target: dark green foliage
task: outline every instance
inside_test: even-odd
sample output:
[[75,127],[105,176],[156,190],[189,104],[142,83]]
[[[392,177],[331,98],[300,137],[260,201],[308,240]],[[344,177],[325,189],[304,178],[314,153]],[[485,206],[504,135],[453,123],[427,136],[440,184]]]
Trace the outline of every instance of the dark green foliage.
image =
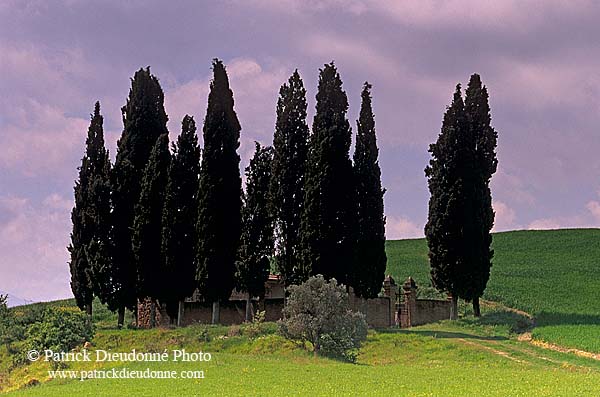
[[478,300],[483,294],[489,279],[493,250],[491,249],[492,237],[490,233],[494,222],[494,212],[492,206],[492,199],[489,185],[492,175],[496,172],[497,166],[496,150],[497,142],[497,133],[491,126],[491,119],[487,88],[483,86],[479,74],[472,74],[466,91],[465,102],[465,110],[467,122],[468,136],[473,140],[470,144],[474,149],[474,165],[472,169],[472,186],[471,191],[473,206],[468,208],[473,220],[473,228],[465,230],[465,239],[468,243],[467,248],[471,249],[471,257],[469,261],[468,277],[470,281],[462,296],[468,300],[473,300],[476,305],[475,310],[478,316]]
[[300,244],[298,231],[300,227],[304,196],[304,182],[308,149],[309,130],[306,121],[307,104],[306,93],[301,77],[296,69],[287,83],[280,88],[277,106],[277,118],[275,132],[273,140],[273,174],[271,188],[272,206],[276,224],[276,266],[286,285],[292,284],[297,280],[300,266]]
[[460,85],[457,85],[452,104],[448,108],[444,116],[441,132],[436,143],[431,145],[429,151],[433,155],[429,165],[425,170],[428,181],[430,193],[428,222],[425,227],[425,233],[429,249],[429,257],[431,269],[431,276],[433,284],[438,290],[457,295],[460,290],[460,279],[464,266],[464,260],[462,254],[462,223],[464,188],[463,177],[460,172],[465,168],[466,157],[465,148],[465,123],[464,106]]
[[167,134],[163,134],[157,140],[143,174],[139,201],[135,208],[135,216],[132,237],[132,242],[138,277],[137,284],[137,297],[141,299],[148,297],[161,300],[164,287],[165,276],[164,269],[164,259],[161,248],[161,241],[163,226],[163,212],[166,188],[171,157],[169,150],[169,139]]
[[195,246],[196,242],[195,225],[198,212],[198,183],[200,168],[200,150],[196,133],[196,127],[193,117],[186,115],[182,122],[182,131],[173,147],[173,153],[166,192],[162,223],[163,223],[162,238],[162,250],[164,258],[164,282],[162,299],[166,302],[170,317],[174,317],[175,303],[193,294],[196,284],[195,280],[196,270],[194,259]]
[[431,195],[429,206],[429,219],[425,229],[428,244],[432,278],[435,287],[467,300],[473,300],[478,315],[478,300],[482,295],[489,278],[492,256],[490,231],[494,220],[489,182],[497,166],[495,150],[497,142],[497,133],[490,125],[490,113],[487,90],[481,83],[479,75],[471,76],[464,104],[459,85],[455,93],[453,102],[445,114],[441,133],[437,142],[429,147],[433,157],[425,171],[428,178]]
[[362,101],[359,119],[357,123],[357,131],[356,146],[354,154],[354,169],[356,192],[357,214],[357,248],[351,282],[355,292],[359,296],[370,298],[376,297],[380,291],[385,274],[387,259],[385,251],[385,221],[383,196],[385,192],[381,185],[381,172],[378,161],[378,149],[376,140],[375,123],[371,102],[370,83],[365,83],[361,95]]
[[151,74],[149,68],[138,70],[135,74],[126,104],[122,109],[124,128],[122,135],[118,142],[117,154],[112,177],[113,192],[112,196],[113,206],[112,222],[113,226],[113,269],[112,273],[115,286],[113,294],[118,306],[134,309],[136,304],[136,273],[135,262],[131,242],[135,207],[139,200],[141,179],[151,151],[160,135],[168,134],[166,124],[168,119],[164,109],[164,95],[157,78]]
[[330,62],[320,71],[316,109],[310,141],[305,186],[305,198],[300,232],[303,250],[303,264],[302,279],[311,274],[321,274],[328,278],[333,277],[345,285],[353,262],[355,246],[355,231],[356,213],[354,192],[352,163],[349,157],[349,151],[351,140],[351,130],[346,114],[348,107],[347,97],[342,88],[342,82],[334,64]]
[[14,311],[10,310],[7,305],[8,295],[0,295],[0,345],[6,346],[9,351],[12,351],[12,343],[22,339],[23,333],[23,328],[16,319]]
[[[42,352],[47,349],[57,352],[68,352],[77,347],[81,347],[87,341],[91,341],[94,335],[94,329],[92,324],[86,316],[75,311],[63,308],[54,308],[48,307],[43,311],[43,315],[35,322],[29,326],[26,332],[27,338],[25,342],[25,347],[22,351],[23,355],[30,350],[36,350]],[[22,357],[24,363],[26,358]]]
[[273,226],[273,220],[269,207],[269,189],[271,174],[273,152],[271,147],[262,147],[257,141],[255,153],[246,170],[246,192],[244,196],[242,211],[242,230],[237,269],[237,285],[240,290],[249,293],[251,297],[263,297],[265,292],[264,285],[269,276],[270,264],[270,258],[273,254],[274,243]]
[[234,109],[234,101],[225,68],[221,60],[214,59],[213,64],[213,79],[211,83],[206,116],[203,130],[204,146],[201,165],[199,188],[199,209],[196,227],[198,242],[196,257],[200,292],[205,299],[214,302],[228,299],[235,283],[235,261],[239,243],[241,223],[241,179],[239,169],[240,158],[237,152],[241,128]]
[[71,287],[79,308],[90,311],[94,293],[106,302],[109,300],[107,292],[111,287],[110,273],[105,264],[110,262],[110,192],[110,163],[109,156],[104,144],[103,123],[103,118],[100,113],[100,103],[96,102],[86,140],[86,151],[79,169],[79,177],[74,189],[75,197],[75,205],[72,211],[71,216],[73,227],[71,235],[71,243],[68,248],[71,256],[70,266],[71,276]]

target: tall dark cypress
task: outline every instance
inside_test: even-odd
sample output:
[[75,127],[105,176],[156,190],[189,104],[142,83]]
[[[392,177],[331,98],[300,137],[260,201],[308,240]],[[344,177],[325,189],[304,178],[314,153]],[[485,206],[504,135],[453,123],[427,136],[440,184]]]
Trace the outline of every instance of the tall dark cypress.
[[100,103],[96,102],[94,118],[99,118],[100,125],[94,136],[92,154],[88,155],[91,167],[91,176],[89,180],[89,197],[90,203],[89,208],[92,215],[94,227],[93,237],[87,247],[86,254],[92,270],[92,290],[102,303],[106,304],[110,310],[116,310],[117,306],[112,293],[114,289],[111,270],[112,266],[111,213],[111,165],[108,151],[105,147],[104,136],[102,126],[102,117],[100,113]]
[[273,152],[271,147],[262,147],[257,141],[254,155],[245,171],[246,175],[246,191],[243,198],[242,217],[242,230],[236,278],[239,290],[249,293],[246,305],[246,321],[251,320],[251,297],[263,298],[265,293],[265,283],[268,279],[270,268],[270,259],[273,254],[274,243],[273,224],[273,218],[269,206],[269,188],[272,172],[272,164]]
[[275,220],[276,242],[276,267],[286,285],[292,284],[298,281],[298,274],[301,267],[299,232],[300,227],[304,196],[304,183],[308,150],[308,144],[309,130],[306,122],[307,110],[306,91],[297,69],[289,79],[287,84],[281,85],[277,107],[277,117],[273,142],[273,164],[271,188],[272,207]]
[[196,126],[193,117],[186,115],[182,122],[182,131],[173,147],[173,154],[169,174],[169,178],[165,195],[165,202],[163,215],[162,248],[164,259],[164,279],[163,294],[160,299],[166,303],[168,315],[172,318],[178,317],[177,303],[192,295],[196,287],[195,277],[196,269],[194,260],[196,239],[195,227],[198,210],[198,185],[200,169],[200,150],[196,133]]
[[367,298],[373,298],[377,296],[381,289],[385,274],[387,259],[385,251],[385,222],[383,197],[385,192],[381,184],[381,172],[378,160],[378,149],[376,139],[375,122],[372,108],[371,85],[366,81],[361,94],[362,101],[357,128],[356,145],[353,158],[356,192],[357,214],[357,243],[356,258],[352,274],[351,283],[357,295]]
[[[164,258],[161,250],[163,210],[170,163],[169,138],[166,133],[159,137],[152,151],[142,177],[141,190],[139,200],[135,208],[135,214],[132,237],[133,250],[137,272],[137,295],[138,299],[150,298],[152,307],[154,310],[156,300],[162,298],[165,278],[164,267]],[[151,326],[154,321],[155,317],[151,315]]]
[[118,144],[116,160],[111,179],[113,188],[112,196],[113,208],[112,216],[113,234],[113,279],[115,283],[114,296],[119,308],[119,326],[123,323],[124,308],[136,309],[137,286],[137,275],[132,247],[132,233],[135,207],[139,200],[142,175],[153,147],[160,136],[168,133],[166,124],[168,119],[164,109],[164,95],[157,78],[150,73],[150,68],[138,70],[134,76],[126,105],[122,109],[124,129]]
[[465,190],[464,171],[469,162],[470,155],[466,151],[466,119],[460,84],[456,88],[452,103],[448,108],[444,116],[441,130],[436,143],[430,145],[431,160],[425,170],[430,193],[428,221],[425,227],[425,234],[429,250],[429,258],[431,270],[431,277],[433,284],[438,290],[450,293],[452,297],[453,308],[451,318],[457,318],[457,302],[462,284],[461,275],[465,268],[463,252],[463,223]]
[[219,323],[219,303],[228,299],[235,284],[235,262],[239,243],[241,223],[241,179],[239,169],[240,158],[237,152],[241,127],[234,109],[234,101],[227,74],[222,61],[215,59],[213,63],[213,78],[211,82],[206,116],[203,130],[204,146],[201,165],[199,188],[199,208],[197,224],[198,245],[196,255],[200,293],[208,301],[213,303],[213,323]]
[[71,243],[68,248],[71,256],[70,266],[71,276],[71,287],[79,308],[92,315],[92,302],[94,294],[99,296],[104,303],[108,303],[105,291],[111,288],[108,267],[110,260],[110,237],[109,233],[110,227],[109,219],[110,209],[110,162],[108,152],[104,145],[103,118],[100,113],[100,103],[96,102],[86,140],[86,151],[79,169],[79,177],[74,186],[75,204],[71,216],[73,227],[71,235]]
[[465,102],[465,109],[467,124],[468,136],[471,140],[470,146],[474,148],[474,161],[471,168],[472,176],[472,186],[469,192],[472,196],[472,205],[467,208],[466,218],[472,218],[472,227],[465,230],[465,241],[469,250],[468,268],[466,277],[469,281],[465,287],[461,297],[473,302],[474,315],[480,316],[479,299],[483,294],[490,276],[491,262],[493,256],[491,231],[494,221],[494,212],[492,206],[491,190],[489,186],[492,175],[496,172],[497,166],[496,148],[497,144],[497,133],[491,125],[491,119],[487,88],[483,86],[479,74],[472,74],[466,91]]
[[305,186],[305,196],[301,228],[301,238],[303,249],[303,279],[312,274],[321,274],[327,278],[333,278],[347,285],[349,273],[354,259],[356,210],[354,193],[352,164],[349,155],[351,139],[351,128],[346,116],[348,105],[347,97],[342,88],[342,82],[333,61],[320,70],[316,109],[310,141]]

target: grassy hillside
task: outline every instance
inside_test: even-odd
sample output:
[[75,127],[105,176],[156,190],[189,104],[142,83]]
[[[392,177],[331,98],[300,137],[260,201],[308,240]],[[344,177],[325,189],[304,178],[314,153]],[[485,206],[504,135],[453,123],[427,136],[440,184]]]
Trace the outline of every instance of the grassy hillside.
[[[57,379],[10,393],[10,396],[62,396],[187,395],[243,396],[358,395],[464,396],[481,395],[492,396],[523,395],[548,396],[597,396],[600,391],[600,362],[571,355],[545,350],[510,338],[507,327],[495,325],[483,325],[470,320],[462,320],[456,323],[447,322],[405,330],[371,331],[366,344],[361,350],[357,365],[324,358],[313,358],[312,354],[275,334],[275,324],[264,324],[261,336],[249,338],[241,327],[194,326],[171,330],[101,330],[95,339],[93,348],[125,352],[134,349],[159,352],[165,349],[184,348],[189,351],[211,352],[213,359],[207,363],[190,362],[132,363],[69,363],[67,370],[116,369],[146,370],[204,371],[205,379],[100,379],[80,381],[75,379]],[[49,365],[37,362],[12,373],[13,380],[47,379]]]
[[[570,230],[536,231],[519,231],[494,234],[493,245],[495,252],[491,276],[484,298],[500,302],[508,306],[527,311],[535,316],[537,326],[534,330],[534,337],[553,343],[600,353],[600,229],[575,229]],[[387,241],[388,271],[400,282],[410,275],[421,285],[430,285],[426,243],[424,239]]]
[[[314,358],[311,353],[276,334],[276,324],[262,324],[259,335],[249,333],[247,326],[230,327],[198,325],[177,329],[115,330],[116,317],[95,301],[94,318],[97,330],[91,350],[158,352],[181,348],[191,351],[211,352],[213,359],[209,362],[158,362],[68,363],[65,370],[105,370],[126,368],[134,370],[204,371],[204,379],[100,379],[84,380],[51,378],[49,364],[40,361],[24,366],[11,367],[9,352],[0,345],[0,392],[9,391],[10,396],[135,395],[360,395],[469,396],[473,395],[600,396],[600,361],[545,349],[517,339],[514,331],[529,327],[530,319],[497,303],[482,305],[483,315],[478,319],[469,316],[469,305],[461,305],[462,318],[455,322],[446,321],[405,330],[372,330],[365,345],[361,348],[356,365],[325,358]],[[495,260],[485,298],[532,313],[536,318],[535,338],[599,353],[600,317],[600,230],[523,231],[494,234]],[[429,284],[426,243],[422,240],[388,241],[389,271],[399,283],[411,274],[422,287]],[[21,307],[12,309],[30,317],[47,305],[74,306],[73,299]],[[41,385],[29,387],[23,385],[40,381]]]

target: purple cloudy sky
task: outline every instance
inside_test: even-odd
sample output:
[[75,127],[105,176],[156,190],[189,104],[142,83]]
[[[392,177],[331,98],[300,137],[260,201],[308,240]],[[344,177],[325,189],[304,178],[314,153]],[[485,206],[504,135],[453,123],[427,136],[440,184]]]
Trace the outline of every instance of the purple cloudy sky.
[[311,123],[319,66],[335,59],[350,100],[349,118],[355,128],[362,82],[368,80],[372,83],[385,195],[388,238],[421,237],[427,211],[428,192],[423,170],[428,160],[427,148],[439,132],[442,116],[457,82],[466,83],[471,73],[479,72],[490,91],[493,123],[499,133],[499,169],[492,183],[497,230],[569,227],[597,227],[600,223],[600,46],[600,7],[592,1],[495,1],[291,0],[185,1],[168,2],[150,1],[16,1],[0,1],[0,289],[31,300],[71,297],[67,261],[73,186],[94,101],[101,100],[110,152],[114,159],[116,141],[122,129],[120,107],[124,104],[134,70],[149,65],[161,80],[165,93],[171,139],[179,132],[182,116],[189,112],[200,122],[204,118],[211,59],[218,56],[226,62],[242,127],[242,166],[246,165],[255,140],[271,143],[278,88],[297,67],[307,87]]

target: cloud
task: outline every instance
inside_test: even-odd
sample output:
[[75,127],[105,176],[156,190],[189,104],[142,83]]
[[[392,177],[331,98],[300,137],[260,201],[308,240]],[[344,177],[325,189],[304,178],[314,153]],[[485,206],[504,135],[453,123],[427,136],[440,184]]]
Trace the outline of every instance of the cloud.
[[501,201],[494,200],[492,204],[495,214],[495,219],[494,226],[492,230],[494,232],[510,230],[515,230],[516,212],[506,204]]
[[20,116],[20,121],[4,126],[0,138],[0,166],[6,169],[11,169],[28,177],[60,173],[70,175],[74,175],[75,160],[82,155],[88,125],[89,121],[79,118],[66,116],[61,109],[29,99],[24,106],[16,107],[10,109]]
[[54,193],[36,202],[27,198],[11,196],[0,196],[0,233],[0,272],[3,276],[0,280],[0,289],[19,292],[21,296],[42,300],[65,298],[72,296],[68,285],[69,275],[67,246],[69,242],[70,224],[69,214],[72,202],[58,194]]
[[491,184],[491,188],[494,196],[500,196],[520,204],[524,204],[528,206],[533,206],[536,201],[534,195],[529,191],[530,185],[524,183],[522,179],[518,176],[510,173],[502,166],[498,166],[496,174],[492,177]]
[[[292,72],[291,68],[280,64],[262,66],[256,60],[248,58],[236,58],[226,62],[226,66],[235,102],[235,109],[242,126],[240,154],[242,159],[242,170],[248,162],[254,150],[254,140],[258,141],[265,145],[271,144],[275,123],[275,114],[279,87],[286,82]],[[212,75],[195,78],[182,84],[166,89],[165,98],[165,105],[169,118],[169,130],[173,141],[180,132],[182,119],[185,114],[190,114],[195,116],[199,137],[201,142],[203,121],[205,115],[210,82]]]
[[400,216],[387,215],[386,220],[386,238],[389,240],[399,239],[414,238],[422,238],[424,235],[423,227],[417,225],[408,219]]
[[545,230],[558,229],[565,226],[561,226],[561,221],[555,218],[543,218],[532,221],[527,228],[531,230]]
[[[586,208],[589,212],[593,218],[595,218],[596,222],[600,223],[600,202],[595,200],[591,200],[586,204]],[[597,191],[598,196],[600,196],[600,190]]]

